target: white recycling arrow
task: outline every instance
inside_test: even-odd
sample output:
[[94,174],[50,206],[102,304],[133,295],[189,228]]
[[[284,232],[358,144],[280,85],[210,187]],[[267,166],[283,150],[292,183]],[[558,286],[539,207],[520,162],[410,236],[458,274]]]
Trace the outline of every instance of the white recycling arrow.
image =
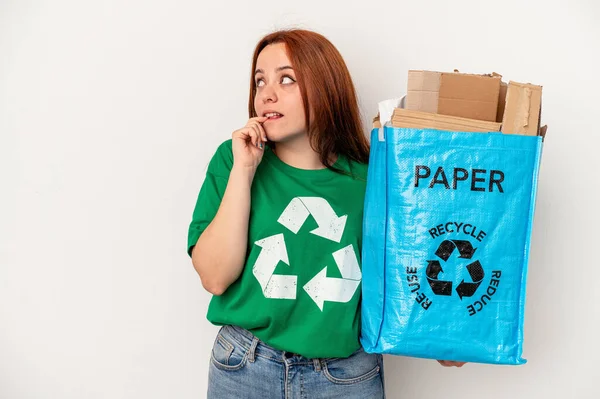
[[312,230],[311,233],[335,242],[339,243],[343,234],[346,222],[347,215],[338,217],[330,205],[325,199],[318,197],[295,197],[287,206],[277,221],[295,234],[299,231],[309,215],[312,215],[318,225],[317,229]]
[[296,299],[297,283],[297,276],[289,275],[275,275],[274,272],[279,262],[282,261],[289,266],[289,260],[283,234],[277,234],[255,242],[257,246],[262,248],[253,267],[253,273],[260,285],[266,298],[287,299]]
[[303,287],[304,289],[322,311],[325,301],[346,303],[352,299],[362,279],[362,275],[353,245],[349,245],[333,253],[334,259],[343,278],[334,278],[326,276],[327,267],[324,268]]

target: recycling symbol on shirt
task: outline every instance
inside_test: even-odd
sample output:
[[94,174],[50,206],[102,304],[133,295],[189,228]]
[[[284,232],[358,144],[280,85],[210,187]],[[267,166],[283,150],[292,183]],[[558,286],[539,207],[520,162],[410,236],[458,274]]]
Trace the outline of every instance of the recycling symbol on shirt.
[[[453,281],[438,280],[439,274],[444,272],[439,260],[427,260],[428,264],[426,270],[427,279],[434,294],[446,296],[452,296]],[[456,248],[460,258],[471,260],[476,250],[469,241],[463,240],[445,240],[439,246],[435,254],[446,263]],[[463,279],[460,284],[456,287],[456,291],[460,299],[473,296],[484,278],[484,271],[482,266],[478,260],[467,264],[466,268],[473,282],[467,282]]]
[[[327,265],[302,287],[315,303],[323,311],[324,301],[345,303],[351,300],[361,281],[362,275],[356,253],[352,244],[331,253],[341,274],[342,278],[327,277]],[[282,299],[296,299],[297,291],[297,275],[279,275],[273,274],[280,260],[290,267],[284,235],[280,233],[254,242],[261,249],[252,270],[262,289],[265,298]],[[347,215],[338,217],[330,205],[325,199],[318,197],[295,197],[290,202],[276,221],[296,235],[310,215],[319,226],[310,232],[324,239],[339,243],[343,235],[346,222]]]

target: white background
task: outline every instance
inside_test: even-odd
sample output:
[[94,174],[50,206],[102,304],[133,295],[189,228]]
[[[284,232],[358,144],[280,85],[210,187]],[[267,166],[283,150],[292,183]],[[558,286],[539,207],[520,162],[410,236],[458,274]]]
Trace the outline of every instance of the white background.
[[599,103],[600,6],[595,1],[364,1],[328,2],[322,0],[245,2],[155,1],[0,0],[0,398],[200,398],[205,396],[209,354],[217,329],[204,319],[209,301],[185,251],[187,228],[207,164],[216,147],[246,122],[251,53],[258,38],[274,29],[297,26],[325,33],[345,57],[358,91],[366,132],[378,101],[404,94],[408,69],[458,70],[474,73],[500,72],[507,79],[544,85],[543,119],[549,126],[542,163],[531,254],[526,309],[525,356],[530,363],[518,367],[469,364],[461,369],[445,369],[434,361],[385,356],[388,397],[393,398],[600,398],[600,295],[598,162],[600,143],[598,127]]

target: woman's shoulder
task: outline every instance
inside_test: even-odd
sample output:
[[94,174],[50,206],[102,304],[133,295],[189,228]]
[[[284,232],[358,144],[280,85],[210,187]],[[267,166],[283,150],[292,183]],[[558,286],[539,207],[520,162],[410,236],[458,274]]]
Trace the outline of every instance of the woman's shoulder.
[[345,156],[345,161],[342,167],[348,171],[353,178],[362,181],[366,181],[368,172],[368,163],[359,162],[352,160]]
[[222,142],[217,148],[215,155],[218,155],[233,159],[232,146],[232,140],[231,138]]
[[231,170],[233,165],[232,138],[224,141],[218,146],[211,159],[209,165],[208,172],[220,176],[224,176],[228,175]]

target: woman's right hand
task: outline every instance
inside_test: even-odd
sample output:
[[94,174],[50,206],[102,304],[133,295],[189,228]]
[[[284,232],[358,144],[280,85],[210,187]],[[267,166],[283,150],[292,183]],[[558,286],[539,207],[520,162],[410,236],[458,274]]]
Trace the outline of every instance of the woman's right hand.
[[244,127],[233,132],[232,137],[232,146],[234,161],[234,166],[238,166],[255,170],[261,162],[264,152],[264,146],[267,140],[267,137],[264,129],[262,123],[268,119],[267,117],[255,117],[250,119]]

